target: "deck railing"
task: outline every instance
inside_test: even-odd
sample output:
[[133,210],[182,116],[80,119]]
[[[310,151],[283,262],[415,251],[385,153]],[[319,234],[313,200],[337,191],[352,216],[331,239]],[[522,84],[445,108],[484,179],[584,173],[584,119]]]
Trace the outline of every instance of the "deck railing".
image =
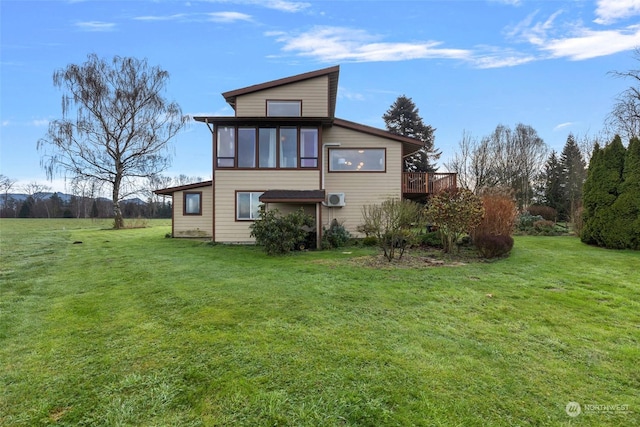
[[451,188],[455,188],[457,184],[456,177],[458,176],[454,173],[437,173],[415,172],[404,172],[402,182],[403,193],[420,194],[427,194],[436,193]]

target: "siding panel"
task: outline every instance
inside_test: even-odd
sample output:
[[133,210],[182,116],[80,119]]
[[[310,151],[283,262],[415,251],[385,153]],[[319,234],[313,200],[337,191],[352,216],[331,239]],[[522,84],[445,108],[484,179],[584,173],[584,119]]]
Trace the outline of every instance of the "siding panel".
[[279,189],[298,190],[308,190],[319,189],[319,171],[282,170],[268,171],[248,171],[216,170],[216,195],[215,199],[216,211],[216,235],[215,239],[217,242],[238,243],[252,242],[255,240],[250,237],[250,221],[235,221],[236,191],[262,191]]
[[329,83],[327,75],[279,87],[239,96],[236,101],[236,116],[241,117],[266,117],[266,100],[272,100],[276,99],[287,100],[302,100],[302,117],[327,117],[329,101],[328,98],[328,87]]
[[174,237],[212,237],[213,209],[213,186],[209,186],[187,191],[190,192],[202,192],[202,215],[183,215],[184,191],[178,191],[173,194],[173,221],[174,227],[173,231]]

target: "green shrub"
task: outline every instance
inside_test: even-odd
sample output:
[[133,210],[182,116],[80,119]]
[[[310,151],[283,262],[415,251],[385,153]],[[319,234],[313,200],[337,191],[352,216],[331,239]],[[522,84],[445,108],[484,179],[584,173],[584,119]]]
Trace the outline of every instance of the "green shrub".
[[443,251],[449,253],[461,236],[471,233],[480,223],[484,214],[484,209],[482,201],[479,197],[469,190],[460,188],[443,191],[433,196],[429,201],[429,205],[426,211],[426,215],[431,224],[438,227],[442,239]]
[[343,224],[339,223],[336,219],[333,219],[328,229],[323,226],[322,243],[322,249],[326,249],[337,248],[344,246],[350,241],[351,235],[349,231],[345,228]]
[[376,246],[378,243],[377,238],[374,236],[366,236],[366,237],[362,239],[362,242],[363,246]]
[[513,247],[514,242],[512,236],[498,235],[479,235],[474,238],[475,245],[478,251],[483,258],[490,259],[506,255],[510,252]]
[[421,235],[420,237],[420,241],[423,246],[438,248],[442,249],[443,245],[442,244],[442,238],[440,235],[439,231],[432,231]]
[[251,236],[256,238],[256,244],[262,246],[266,253],[270,255],[278,255],[285,254],[296,248],[300,242],[304,242],[308,234],[307,228],[313,227],[314,223],[314,218],[306,214],[302,208],[286,215],[280,215],[279,209],[271,209],[266,211],[262,205],[260,213],[260,218],[250,225],[251,232]]
[[532,215],[526,212],[517,217],[517,230],[524,232],[532,232],[535,221],[541,221],[545,219],[539,215]]

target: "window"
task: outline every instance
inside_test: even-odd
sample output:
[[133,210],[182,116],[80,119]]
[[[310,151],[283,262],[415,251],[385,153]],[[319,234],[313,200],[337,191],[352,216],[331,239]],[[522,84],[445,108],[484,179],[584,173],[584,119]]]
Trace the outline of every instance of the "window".
[[255,168],[256,164],[256,128],[238,128],[238,168]]
[[276,128],[259,128],[259,138],[258,142],[259,146],[259,159],[258,168],[276,168],[276,145],[277,141],[276,136]]
[[231,127],[219,126],[217,134],[217,167],[235,167],[235,128]]
[[216,154],[214,163],[216,168],[251,169],[319,169],[320,128],[316,127],[282,126],[261,127],[255,126],[228,126],[220,125],[215,129],[216,140],[215,144]]
[[302,128],[300,132],[301,143],[300,146],[300,166],[303,168],[318,168],[318,129],[312,128]]
[[386,153],[385,149],[369,149],[329,149],[329,172],[384,172],[386,169]]
[[301,117],[301,101],[291,101],[271,100],[267,100],[267,117]]
[[183,211],[184,215],[202,215],[202,206],[201,202],[202,196],[202,192],[184,192],[184,198]]
[[280,127],[280,168],[297,168],[297,151],[298,147],[297,134],[297,127]]
[[256,220],[259,216],[259,209],[262,204],[259,200],[259,197],[264,193],[260,192],[236,192],[236,220]]

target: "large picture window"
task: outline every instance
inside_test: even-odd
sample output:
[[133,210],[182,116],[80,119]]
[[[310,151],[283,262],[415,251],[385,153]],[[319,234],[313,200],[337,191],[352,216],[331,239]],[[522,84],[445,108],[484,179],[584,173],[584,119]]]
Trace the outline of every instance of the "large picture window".
[[301,117],[301,106],[302,102],[298,100],[294,101],[272,100],[267,100],[267,117]]
[[338,148],[329,150],[329,172],[384,172],[386,169],[386,150],[382,148],[378,149],[367,148],[355,149],[349,149]]
[[254,220],[258,219],[260,207],[262,203],[258,199],[264,192],[236,192],[236,220]]
[[183,211],[184,215],[202,215],[202,192],[184,192]]

